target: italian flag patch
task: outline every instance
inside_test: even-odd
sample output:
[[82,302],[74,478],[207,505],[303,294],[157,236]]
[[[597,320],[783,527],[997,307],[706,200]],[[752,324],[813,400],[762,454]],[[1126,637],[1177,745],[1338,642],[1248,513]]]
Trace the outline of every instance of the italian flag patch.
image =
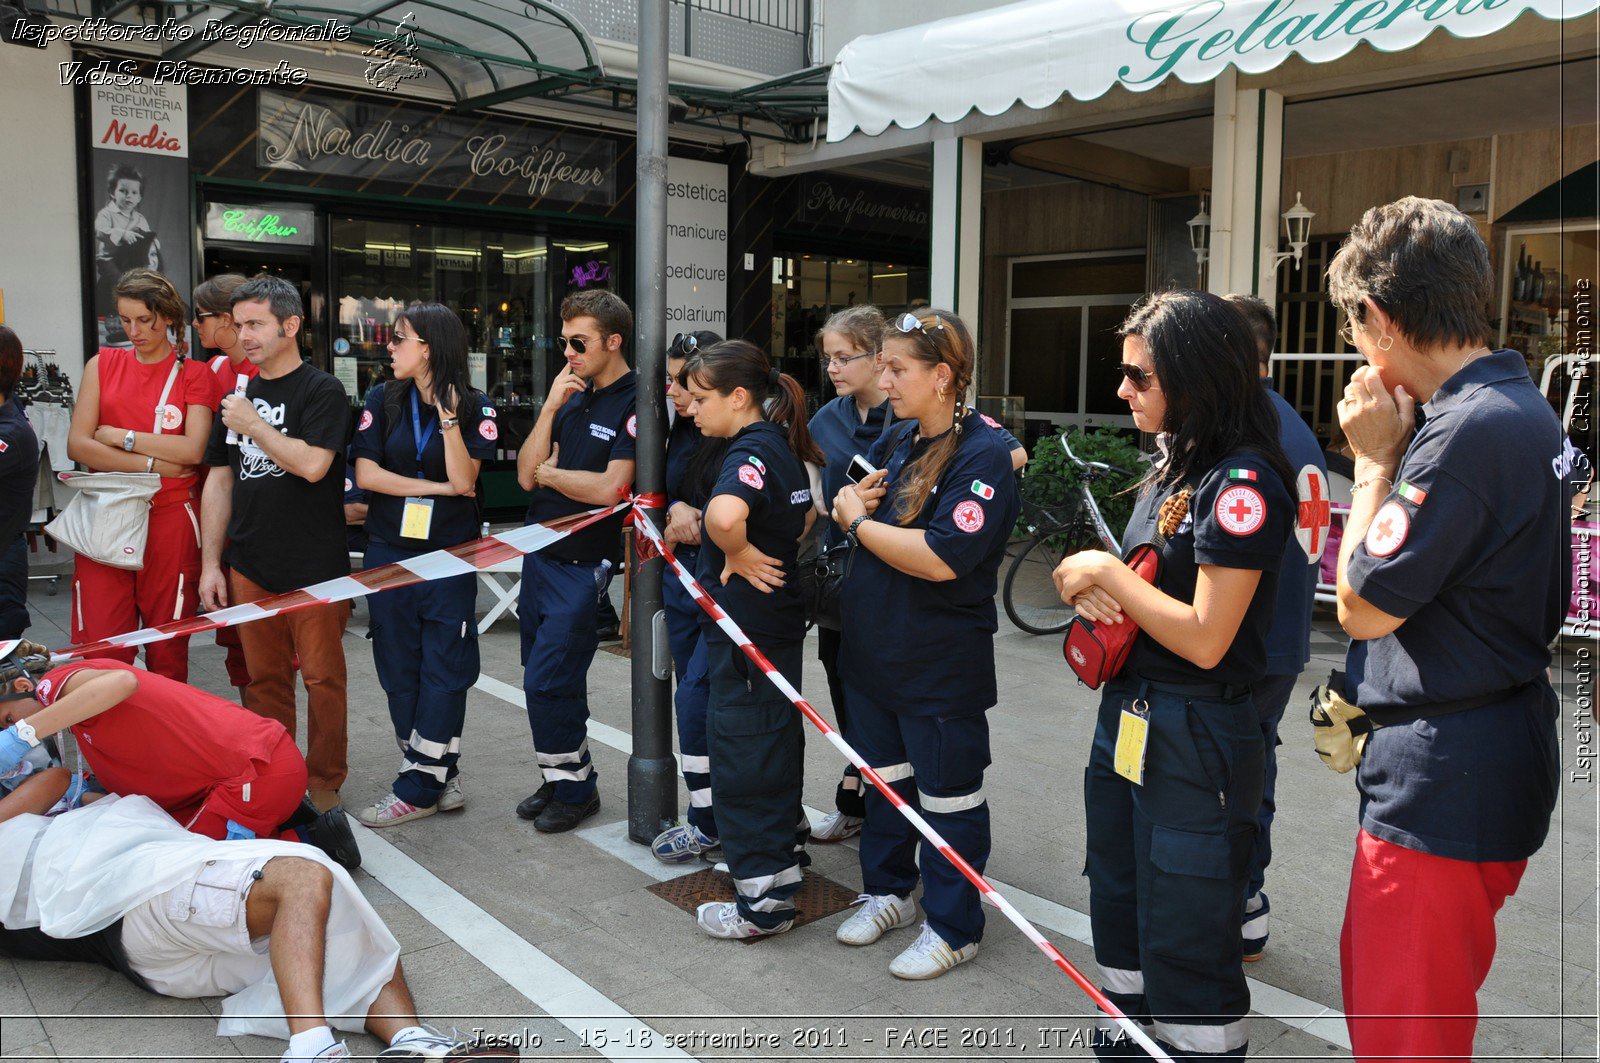
[[1258,480],[1258,474],[1255,470],[1243,468],[1234,468],[1228,470],[1227,474],[1229,479],[1250,481],[1254,481]]
[[1402,481],[1395,490],[1398,496],[1416,506],[1421,507],[1427,496],[1427,492],[1406,481]]
[[987,500],[993,499],[995,493],[994,488],[979,480],[974,480],[971,485],[970,489],[972,493]]

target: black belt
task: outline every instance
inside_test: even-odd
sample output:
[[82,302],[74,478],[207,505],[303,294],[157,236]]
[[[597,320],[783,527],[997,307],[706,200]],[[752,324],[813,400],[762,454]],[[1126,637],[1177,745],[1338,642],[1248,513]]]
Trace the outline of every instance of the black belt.
[[1214,698],[1224,700],[1231,700],[1251,694],[1250,685],[1228,684],[1212,682],[1181,683],[1140,679],[1131,677],[1121,681],[1120,685],[1141,690],[1145,689],[1187,697]]

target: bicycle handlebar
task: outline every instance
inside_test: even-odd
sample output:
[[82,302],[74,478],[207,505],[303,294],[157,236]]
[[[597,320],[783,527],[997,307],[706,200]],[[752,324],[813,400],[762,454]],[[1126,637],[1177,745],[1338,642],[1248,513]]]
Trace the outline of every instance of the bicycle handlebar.
[[1112,472],[1128,478],[1134,478],[1135,474],[1128,470],[1103,462],[1081,459],[1073,452],[1068,441],[1068,433],[1063,432],[1059,438],[1064,452],[1068,459],[1081,469],[1091,469],[1102,472]]

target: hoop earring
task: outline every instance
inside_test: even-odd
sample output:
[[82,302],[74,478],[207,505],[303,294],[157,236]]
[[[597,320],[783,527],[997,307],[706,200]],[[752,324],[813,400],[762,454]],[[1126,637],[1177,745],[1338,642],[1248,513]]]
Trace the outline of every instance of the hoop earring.
[[1392,347],[1394,342],[1392,337],[1386,333],[1377,341],[1376,346],[1378,350],[1385,352],[1389,351]]

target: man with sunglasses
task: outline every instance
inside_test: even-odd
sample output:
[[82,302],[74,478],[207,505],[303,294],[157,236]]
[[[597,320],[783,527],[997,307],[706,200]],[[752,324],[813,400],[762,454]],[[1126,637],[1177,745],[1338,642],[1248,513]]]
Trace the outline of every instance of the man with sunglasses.
[[[526,704],[543,785],[517,805],[517,814],[546,834],[570,830],[599,810],[596,776],[587,741],[587,673],[597,646],[598,597],[611,568],[621,560],[621,514],[589,526],[525,559],[519,601]],[[636,377],[622,354],[623,340],[632,330],[632,314],[626,303],[610,291],[594,289],[574,292],[561,303],[562,332],[557,341],[568,362],[555,379],[538,418],[518,456],[518,483],[531,494],[527,523],[547,521],[613,503],[625,496],[633,480],[637,421],[635,414]]]

